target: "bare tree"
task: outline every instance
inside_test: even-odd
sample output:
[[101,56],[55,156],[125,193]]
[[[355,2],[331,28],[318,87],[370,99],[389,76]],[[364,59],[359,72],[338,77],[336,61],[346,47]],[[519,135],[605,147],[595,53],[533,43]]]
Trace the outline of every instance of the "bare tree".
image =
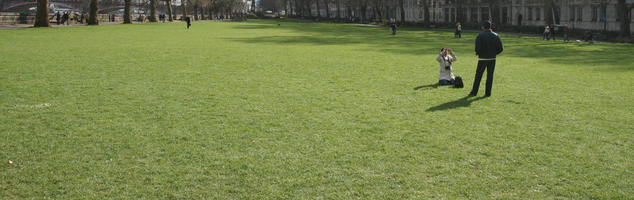
[[465,17],[463,12],[462,5],[464,0],[454,0],[456,9],[456,21],[459,22],[464,23]]
[[337,11],[336,17],[337,19],[341,19],[341,0],[335,0],[335,3]]
[[399,0],[400,14],[400,19],[401,23],[404,23],[405,21],[405,13],[404,4],[404,0]]
[[48,27],[50,26],[49,21],[49,13],[48,0],[37,0],[37,9],[36,18],[35,20],[34,27]]
[[328,20],[330,17],[330,8],[329,3],[330,5],[330,0],[324,0],[325,3],[326,17]]
[[[171,23],[173,20],[173,16],[172,5],[172,1],[170,0],[165,0],[167,5],[168,11],[168,19]],[[129,1],[131,0],[127,0],[125,1]]]
[[181,6],[183,14],[183,21],[188,15],[187,13],[186,0],[181,0]]
[[620,26],[619,36],[620,40],[628,42],[632,41],[631,40],[631,34],[630,25],[631,21],[630,17],[631,11],[634,7],[634,3],[625,3],[625,0],[618,0],[617,3],[617,9],[618,17],[620,20],[619,28]]
[[424,15],[424,19],[423,23],[426,25],[429,25],[430,23],[430,10],[429,6],[430,0],[421,0],[423,4]]
[[125,0],[124,3],[124,10],[123,23],[126,24],[130,24],[132,23],[131,16],[131,0]]
[[150,16],[148,18],[150,22],[155,22],[159,21],[157,19],[156,10],[157,4],[157,0],[150,0]]
[[319,18],[321,18],[320,5],[320,0],[315,0],[316,4],[317,16]]
[[98,0],[90,0],[90,7],[89,12],[88,25],[97,25],[99,24],[98,17],[98,12],[97,14],[98,8]]
[[372,6],[374,7],[376,16],[379,19],[377,20],[383,21],[384,16],[383,18],[384,12],[383,14],[382,10],[384,7],[385,0],[374,0],[372,1],[373,5]]

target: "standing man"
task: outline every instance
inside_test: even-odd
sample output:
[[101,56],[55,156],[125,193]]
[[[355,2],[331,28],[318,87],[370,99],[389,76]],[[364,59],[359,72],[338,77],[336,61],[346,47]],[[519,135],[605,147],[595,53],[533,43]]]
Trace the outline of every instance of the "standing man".
[[479,58],[474,82],[472,90],[469,94],[469,96],[476,96],[479,89],[480,82],[485,68],[487,72],[486,89],[485,97],[489,97],[491,93],[493,78],[496,60],[496,55],[503,51],[503,46],[501,40],[498,35],[491,30],[491,21],[485,21],[482,25],[483,32],[478,35],[476,39],[475,46],[475,51]]
[[191,25],[191,18],[187,16],[186,15],[185,20],[187,24],[187,29],[189,29]]
[[396,34],[397,24],[394,18],[391,18],[390,26],[391,34],[394,35]]
[[456,25],[455,35],[454,36],[458,38],[462,38],[461,37],[462,28],[460,23],[459,21]]

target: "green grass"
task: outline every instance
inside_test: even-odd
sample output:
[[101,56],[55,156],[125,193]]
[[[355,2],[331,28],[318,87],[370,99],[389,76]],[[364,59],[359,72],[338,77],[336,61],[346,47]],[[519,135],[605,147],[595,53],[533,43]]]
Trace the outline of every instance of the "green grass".
[[[476,32],[466,32],[461,40],[453,38],[451,31],[404,28],[391,37],[386,28],[364,27],[348,24],[308,23],[297,22],[251,21],[246,23],[195,22],[189,31],[182,23],[0,30],[0,199],[35,198],[72,199],[80,198],[293,199],[417,199],[422,198],[463,199],[626,199],[634,197],[634,136],[634,57],[632,44],[546,42],[538,38],[501,34],[506,50],[498,57],[492,98],[484,98],[484,79],[478,98],[465,98],[472,84],[477,60],[473,48]],[[436,86],[438,67],[435,57],[441,47],[453,47],[459,56],[453,70],[466,81],[463,89]]]

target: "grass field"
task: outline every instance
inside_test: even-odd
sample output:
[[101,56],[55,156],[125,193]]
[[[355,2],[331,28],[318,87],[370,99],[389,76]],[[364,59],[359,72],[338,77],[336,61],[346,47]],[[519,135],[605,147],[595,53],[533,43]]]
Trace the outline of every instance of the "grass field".
[[[547,42],[535,37],[501,34],[506,50],[498,57],[492,98],[484,98],[484,79],[478,97],[466,98],[473,81],[477,59],[473,51],[476,32],[465,33],[463,39],[454,39],[451,31],[401,28],[396,36],[390,36],[387,29],[344,24],[289,22],[251,21],[246,23],[195,22],[190,31],[181,23],[0,30],[0,186],[0,199],[37,198],[69,199],[138,198],[233,199],[403,199],[435,198],[448,199],[631,199],[634,195],[634,55],[634,45],[628,44]],[[438,66],[435,57],[441,47],[453,47],[458,55],[453,71],[466,80],[464,89],[437,86]]]

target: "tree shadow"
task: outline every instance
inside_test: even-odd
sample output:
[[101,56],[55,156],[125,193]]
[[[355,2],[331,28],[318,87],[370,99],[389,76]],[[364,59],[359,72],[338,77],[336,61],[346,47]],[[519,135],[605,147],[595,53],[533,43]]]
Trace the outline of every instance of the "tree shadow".
[[429,108],[425,111],[429,112],[440,111],[444,110],[453,109],[461,107],[468,107],[470,106],[472,102],[480,100],[485,98],[487,98],[483,96],[479,97],[470,97],[466,96],[468,97],[463,97],[459,99],[449,102],[445,103],[432,107]]
[[438,83],[434,83],[432,84],[425,85],[419,86],[418,86],[412,89],[417,90],[431,88],[438,88],[440,85]]
[[[259,20],[235,27],[235,29],[282,29],[293,33],[297,33],[301,35],[261,35],[247,38],[239,37],[231,37],[226,39],[246,43],[258,43],[280,45],[343,45],[366,44],[358,50],[392,53],[400,55],[435,56],[439,47],[451,47],[461,55],[470,55],[473,51],[473,41],[477,32],[467,34],[463,40],[446,40],[453,37],[453,32],[443,30],[414,27],[404,27],[399,29],[399,33],[395,36],[389,35],[387,27],[368,27],[349,24],[337,24],[308,22],[289,20]],[[551,63],[589,67],[600,66],[596,69],[603,71],[607,70],[628,71],[634,70],[634,58],[630,55],[634,50],[634,45],[598,43],[593,44],[583,43],[563,43],[563,41],[543,41],[536,39],[538,37],[527,37],[508,34],[502,34],[505,50],[500,56],[514,58],[537,58]]]

